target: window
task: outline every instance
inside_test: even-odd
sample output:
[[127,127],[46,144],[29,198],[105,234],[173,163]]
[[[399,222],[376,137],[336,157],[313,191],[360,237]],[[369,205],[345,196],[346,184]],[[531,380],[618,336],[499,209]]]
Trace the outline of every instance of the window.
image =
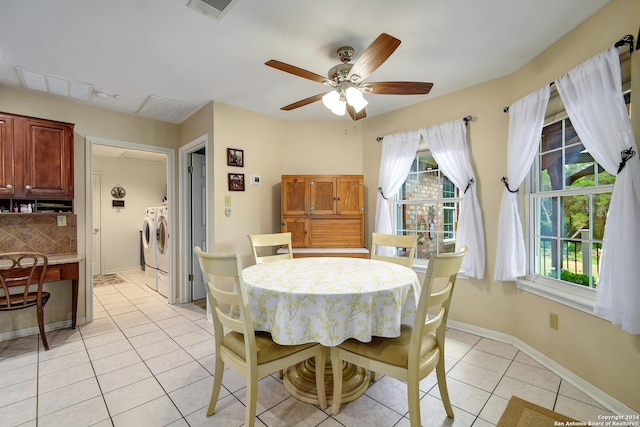
[[[449,180],[439,168],[437,163],[430,152],[419,152],[414,160],[406,180],[395,199],[394,204],[395,221],[396,227],[395,233],[401,235],[418,235],[418,245],[416,253],[416,263],[427,260],[432,253],[439,253],[454,252],[457,227],[459,218],[461,197],[459,189]],[[404,256],[400,252],[397,256]]]
[[[538,153],[532,168],[529,199],[530,231],[529,239],[530,257],[530,272],[536,281],[550,279],[556,283],[593,289],[597,289],[604,231],[612,192],[616,177],[606,172],[594,159],[582,143],[565,112],[564,118],[558,119],[558,114],[553,115],[555,120],[543,127]],[[548,112],[561,102],[560,97],[550,100]],[[628,108],[630,104],[630,92],[625,95]]]
[[599,275],[599,262],[602,251],[602,242],[608,209],[615,176],[609,174],[597,164],[581,142],[567,117],[544,127],[537,157],[533,168],[530,207],[533,220],[531,238],[531,249],[533,260],[532,270],[533,274],[591,288],[596,288]]

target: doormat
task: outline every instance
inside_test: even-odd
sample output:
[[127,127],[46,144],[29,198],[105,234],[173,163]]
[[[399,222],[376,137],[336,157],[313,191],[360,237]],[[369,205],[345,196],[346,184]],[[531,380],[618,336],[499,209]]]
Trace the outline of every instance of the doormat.
[[113,285],[118,284],[124,283],[127,281],[117,274],[113,274],[95,275],[93,277],[93,286]]
[[547,427],[567,425],[572,425],[568,422],[578,422],[571,418],[514,396],[512,396],[505,410],[496,427]]

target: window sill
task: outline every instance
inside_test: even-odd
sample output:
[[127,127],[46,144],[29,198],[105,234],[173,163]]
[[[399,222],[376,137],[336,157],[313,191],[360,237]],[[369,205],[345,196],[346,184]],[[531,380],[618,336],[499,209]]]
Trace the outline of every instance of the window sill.
[[597,291],[593,289],[555,283],[551,280],[540,277],[533,279],[526,278],[520,278],[516,280],[517,287],[523,290],[546,298],[592,315],[594,315],[594,309]]

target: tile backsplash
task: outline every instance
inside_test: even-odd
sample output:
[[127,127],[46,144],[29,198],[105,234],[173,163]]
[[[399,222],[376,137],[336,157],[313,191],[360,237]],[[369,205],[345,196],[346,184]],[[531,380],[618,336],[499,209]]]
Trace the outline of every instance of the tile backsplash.
[[[24,214],[0,214],[0,252],[29,251],[41,252],[48,255],[77,254],[77,216],[73,214]],[[64,216],[66,220],[66,226],[58,226],[58,216]]]

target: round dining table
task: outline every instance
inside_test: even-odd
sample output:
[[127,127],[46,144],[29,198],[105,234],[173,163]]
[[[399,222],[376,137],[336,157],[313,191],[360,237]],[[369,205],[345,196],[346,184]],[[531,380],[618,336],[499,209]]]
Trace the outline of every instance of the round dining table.
[[[416,274],[412,269],[388,262],[366,259],[342,257],[310,257],[280,260],[255,265],[245,268],[242,273],[252,311],[255,330],[269,332],[275,342],[285,346],[313,342],[318,342],[328,347],[335,346],[350,338],[369,343],[372,336],[389,337],[399,337],[402,324],[413,324],[420,290],[420,283]],[[313,403],[317,402],[315,386],[315,370],[313,359],[287,369],[284,380],[286,389],[293,395],[303,401]],[[369,382],[369,373],[359,367],[346,364],[343,368],[343,401],[347,402],[355,399],[365,392]],[[333,390],[331,369],[327,369],[326,381],[327,399],[331,401],[330,394]]]

